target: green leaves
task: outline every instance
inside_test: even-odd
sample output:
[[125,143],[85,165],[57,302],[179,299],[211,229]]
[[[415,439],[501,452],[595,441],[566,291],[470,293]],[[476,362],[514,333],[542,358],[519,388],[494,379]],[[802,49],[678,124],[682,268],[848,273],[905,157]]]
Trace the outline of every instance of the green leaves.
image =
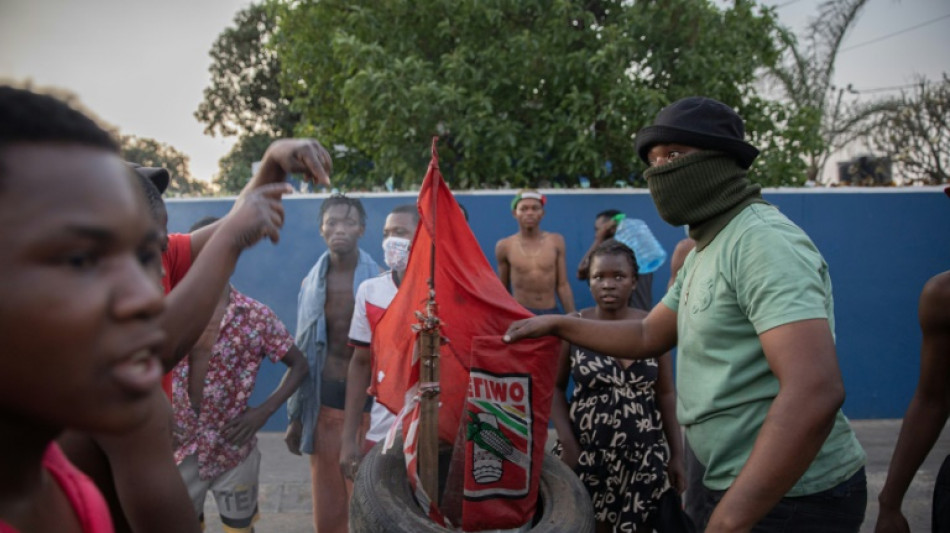
[[211,84],[204,90],[204,98],[194,116],[206,125],[205,132],[212,135],[265,134],[277,137],[289,135],[300,118],[290,110],[289,101],[282,96],[278,75],[281,69],[278,56],[271,46],[277,23],[277,7],[273,2],[250,5],[236,15],[233,27],[229,27],[218,37],[209,53],[213,60],[210,68]]
[[236,188],[238,172],[263,137],[309,135],[334,148],[335,185],[345,189],[380,189],[389,177],[397,189],[410,189],[420,184],[427,165],[430,137],[439,134],[442,173],[455,188],[546,186],[574,187],[584,175],[594,187],[641,183],[642,165],[633,150],[633,137],[665,105],[686,95],[707,95],[738,108],[748,123],[748,136],[767,150],[753,177],[764,184],[802,183],[804,175],[793,149],[809,146],[814,127],[804,106],[790,111],[757,95],[756,84],[762,72],[773,68],[780,54],[776,44],[789,37],[777,25],[773,11],[748,0],[736,0],[727,7],[709,0],[626,1],[622,0],[392,0],[385,2],[365,0],[271,0],[242,10],[212,48],[212,82],[196,115],[212,134],[241,134],[239,145],[222,162],[221,185]]

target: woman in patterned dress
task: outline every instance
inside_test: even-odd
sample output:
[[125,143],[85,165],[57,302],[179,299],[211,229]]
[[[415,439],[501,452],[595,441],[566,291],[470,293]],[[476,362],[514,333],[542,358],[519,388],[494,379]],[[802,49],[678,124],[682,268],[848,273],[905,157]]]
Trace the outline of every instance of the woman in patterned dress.
[[[671,357],[668,353],[659,358],[636,361],[616,359],[564,342],[559,363],[557,386],[552,406],[552,418],[560,440],[554,450],[567,465],[573,468],[589,491],[594,506],[598,532],[630,532],[653,531],[658,499],[671,486],[679,492],[685,488],[680,430],[675,418],[675,395]],[[623,320],[644,317],[647,313],[626,305],[636,285],[638,267],[632,249],[612,239],[597,247],[590,258],[590,287],[597,306],[582,310],[576,315],[593,320]],[[573,375],[575,386],[569,407],[565,393],[569,375]]]

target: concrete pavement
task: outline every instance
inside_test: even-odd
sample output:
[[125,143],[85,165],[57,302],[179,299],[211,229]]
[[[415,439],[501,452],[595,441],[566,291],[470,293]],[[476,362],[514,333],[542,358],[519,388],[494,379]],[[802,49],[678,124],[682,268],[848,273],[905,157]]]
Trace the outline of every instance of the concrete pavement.
[[[259,433],[259,444],[262,454],[260,502],[261,517],[255,530],[259,533],[313,533],[309,464],[307,458],[291,455],[284,446],[282,433]],[[885,480],[888,465],[900,428],[901,420],[856,420],[851,422],[868,455],[867,470],[869,498],[866,519],[861,532],[872,532],[877,514],[877,496]],[[930,515],[932,487],[942,460],[950,451],[950,429],[945,429],[930,455],[918,472],[905,500],[903,509],[913,532],[930,531]],[[213,500],[209,496],[205,509],[208,533],[222,531]]]

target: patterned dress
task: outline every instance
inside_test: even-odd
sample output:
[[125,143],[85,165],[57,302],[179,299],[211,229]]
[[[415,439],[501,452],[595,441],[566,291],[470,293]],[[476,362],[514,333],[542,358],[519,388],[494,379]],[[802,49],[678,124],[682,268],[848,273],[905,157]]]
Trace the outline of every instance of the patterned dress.
[[[590,492],[597,521],[615,524],[614,531],[630,532],[652,531],[650,524],[658,499],[668,486],[666,468],[669,458],[660,413],[654,396],[659,367],[656,359],[636,361],[625,369],[617,360],[586,349],[570,345],[571,370],[575,385],[570,405],[570,419],[581,450],[575,471]],[[554,452],[560,453],[559,444]]]

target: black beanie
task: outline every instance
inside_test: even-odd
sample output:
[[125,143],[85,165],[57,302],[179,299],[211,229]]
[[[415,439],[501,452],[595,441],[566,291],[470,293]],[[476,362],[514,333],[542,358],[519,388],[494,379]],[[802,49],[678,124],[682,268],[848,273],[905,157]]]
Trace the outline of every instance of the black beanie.
[[654,145],[675,143],[706,150],[712,150],[726,153],[734,157],[743,168],[749,168],[760,151],[744,141],[744,125],[742,120],[732,108],[714,99],[703,97],[687,97],[668,105],[657,114],[653,124],[640,130],[636,136],[635,146],[639,157],[648,164],[647,153]]

